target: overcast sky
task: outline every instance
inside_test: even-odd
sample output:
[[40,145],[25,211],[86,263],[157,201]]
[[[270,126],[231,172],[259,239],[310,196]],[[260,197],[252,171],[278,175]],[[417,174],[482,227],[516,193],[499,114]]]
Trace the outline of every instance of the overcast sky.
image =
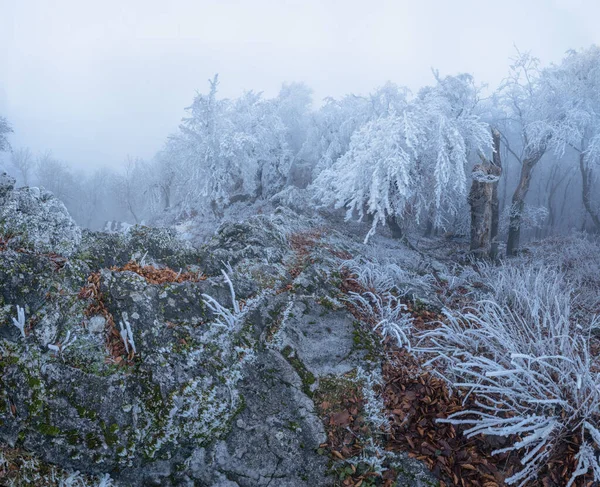
[[317,102],[324,97],[367,92],[389,80],[415,90],[431,81],[431,67],[439,69],[442,74],[472,73],[478,81],[494,86],[504,77],[515,46],[532,52],[544,62],[558,61],[567,49],[600,44],[600,0],[360,0],[23,0],[0,0],[0,114],[9,118],[16,132],[11,138],[14,147],[29,146],[35,151],[50,149],[58,157],[80,167],[121,164],[127,154],[150,158],[177,125],[196,90],[207,91],[207,79],[219,72],[221,96],[236,96],[246,89],[262,91],[268,96],[276,95],[283,81],[303,81],[313,88]]

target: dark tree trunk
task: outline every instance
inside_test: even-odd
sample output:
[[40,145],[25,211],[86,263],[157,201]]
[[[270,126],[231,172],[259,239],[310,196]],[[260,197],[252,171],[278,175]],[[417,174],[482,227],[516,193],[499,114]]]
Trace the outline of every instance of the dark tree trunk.
[[387,215],[386,220],[386,224],[390,230],[393,238],[398,239],[402,238],[403,234],[401,227],[398,224],[395,217]]
[[133,209],[132,205],[128,200],[128,207],[129,211],[134,218],[136,224],[139,224],[139,221],[137,216]]
[[497,179],[500,175],[501,169],[488,163],[483,163],[473,167],[473,180],[469,196],[469,203],[471,207],[471,235],[470,250],[479,258],[488,258],[492,257],[492,233],[494,222],[494,208],[497,208],[497,199],[494,204],[494,195],[497,198],[497,191],[493,191],[497,185]]
[[164,200],[164,209],[166,210],[170,208],[170,193],[171,193],[169,185],[164,185],[163,184],[162,189]]
[[424,234],[424,236],[428,238],[434,235],[434,226],[433,219],[432,217],[428,217]]
[[[565,208],[567,207],[568,191],[571,184],[574,179],[572,175],[567,182],[566,186],[565,187],[562,201],[560,211],[560,217],[559,219],[561,222],[564,221]],[[570,217],[567,223],[566,228],[570,229],[572,224]],[[560,230],[562,226],[558,228]]]
[[[491,210],[492,214],[491,225],[491,238],[490,259],[496,259],[498,254],[498,240],[499,230],[500,210],[498,193],[499,179],[492,187],[492,191]],[[493,166],[497,168],[501,177],[503,170],[500,152],[500,145],[501,133],[496,129],[492,129],[492,135],[494,152],[493,153],[492,162]]]
[[491,161],[481,154],[482,163],[473,167],[473,180],[468,200],[471,208],[471,237],[470,248],[474,255],[484,259],[497,257],[497,240],[499,221],[498,183],[502,170],[499,149],[500,135],[497,131],[493,130],[494,153]]
[[593,209],[591,201],[591,177],[592,179],[591,169],[586,164],[584,154],[582,151],[579,156],[579,165],[582,178],[582,194],[583,204],[587,213],[588,213],[597,229],[600,230],[600,217],[597,212]]
[[510,212],[510,219],[508,232],[507,249],[507,255],[512,256],[516,255],[520,244],[522,216],[525,200],[530,186],[532,171],[534,167],[541,158],[545,151],[545,146],[528,152],[522,164],[519,182],[513,194]]

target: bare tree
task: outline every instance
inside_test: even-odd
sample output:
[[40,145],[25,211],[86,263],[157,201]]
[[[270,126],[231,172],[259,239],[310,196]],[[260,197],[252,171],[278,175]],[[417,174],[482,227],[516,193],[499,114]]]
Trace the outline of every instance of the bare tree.
[[31,152],[28,148],[21,148],[12,152],[11,157],[11,162],[19,171],[23,179],[23,184],[28,187],[30,183],[30,177],[32,172],[35,168],[35,161],[33,156]]

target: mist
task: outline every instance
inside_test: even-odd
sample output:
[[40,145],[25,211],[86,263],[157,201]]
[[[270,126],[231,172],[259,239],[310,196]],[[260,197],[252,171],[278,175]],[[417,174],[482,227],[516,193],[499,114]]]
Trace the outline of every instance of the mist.
[[125,1],[0,0],[0,485],[58,487],[423,487],[600,486],[600,2],[593,0],[266,1]]
[[276,95],[283,82],[304,82],[314,90],[314,102],[318,107],[326,96],[337,97],[350,93],[366,94],[389,80],[415,91],[432,81],[432,67],[444,74],[468,73],[494,89],[506,75],[506,67],[515,52],[514,46],[534,52],[544,63],[559,61],[566,51],[600,42],[600,35],[594,20],[600,16],[600,5],[595,1],[538,0],[525,3],[513,0],[499,4],[473,1],[441,2],[378,1],[368,4],[358,1],[186,1],[162,2],[152,1],[104,2],[4,0],[0,1],[0,110],[15,127],[12,146],[30,148],[35,152],[50,150],[56,157],[79,169],[121,166],[127,155],[150,159],[170,133],[174,132],[197,90],[204,90],[214,73],[221,75],[220,94],[224,97],[237,97],[245,90],[262,91],[268,97]]

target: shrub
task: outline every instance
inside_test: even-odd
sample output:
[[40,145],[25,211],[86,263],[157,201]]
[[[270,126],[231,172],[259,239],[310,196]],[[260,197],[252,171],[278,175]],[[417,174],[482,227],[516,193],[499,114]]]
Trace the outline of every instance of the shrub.
[[447,320],[438,329],[422,334],[420,343],[429,344],[419,350],[434,354],[429,364],[437,362],[446,378],[457,388],[465,390],[468,396],[474,394],[473,406],[439,421],[468,426],[464,433],[469,437],[481,434],[509,437],[510,446],[496,450],[494,454],[515,451],[520,452],[523,468],[507,479],[507,483],[521,486],[534,479],[547,461],[554,458],[565,441],[573,440],[573,444],[579,445],[575,458],[577,466],[568,483],[570,487],[578,476],[592,472],[596,481],[600,480],[600,464],[595,452],[600,449],[600,376],[595,360],[589,353],[590,334],[594,319],[582,326],[573,320],[570,311],[570,294],[564,292],[565,284],[560,273],[545,269],[524,268],[499,268],[495,279],[487,279],[495,301],[480,301],[469,312],[447,313]]

